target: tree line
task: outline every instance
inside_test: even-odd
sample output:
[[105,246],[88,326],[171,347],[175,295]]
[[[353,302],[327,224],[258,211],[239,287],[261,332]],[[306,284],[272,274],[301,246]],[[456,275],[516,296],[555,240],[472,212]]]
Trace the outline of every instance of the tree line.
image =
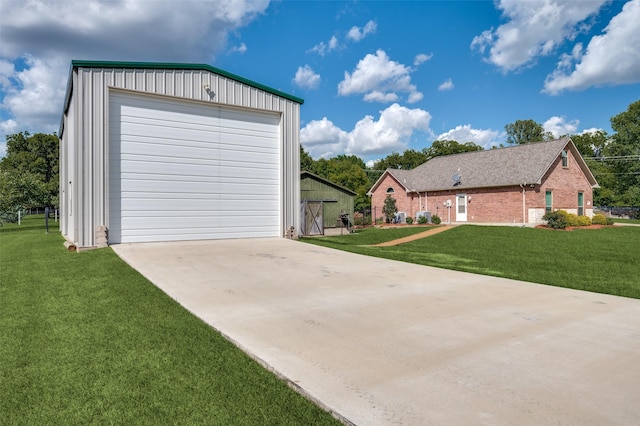
[[[599,189],[594,190],[594,206],[640,206],[640,100],[629,105],[627,110],[611,118],[612,136],[603,131],[570,135],[578,150],[584,158],[600,185]],[[18,209],[26,209],[38,207],[57,207],[59,202],[59,137],[55,134],[21,132],[7,136],[7,155],[0,160],[0,221],[16,221]],[[434,157],[484,149],[471,141],[462,143],[454,140],[436,140],[427,148],[420,150],[409,149],[401,153],[394,152],[376,162],[372,167],[368,167],[361,158],[354,155],[339,155],[332,158],[315,160],[301,147],[301,170],[306,170],[357,193],[355,204],[357,211],[369,208],[369,198],[366,194],[385,169],[412,169]],[[532,120],[519,120],[505,126],[507,146],[553,139],[553,135],[545,131],[542,125]]]

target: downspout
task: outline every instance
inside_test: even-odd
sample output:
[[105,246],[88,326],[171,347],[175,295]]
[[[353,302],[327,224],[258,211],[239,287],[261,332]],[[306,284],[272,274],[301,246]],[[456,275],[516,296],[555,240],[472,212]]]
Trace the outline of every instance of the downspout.
[[520,184],[520,186],[522,189],[522,221],[524,227],[526,224],[526,208],[525,195],[525,191],[526,181],[524,184]]

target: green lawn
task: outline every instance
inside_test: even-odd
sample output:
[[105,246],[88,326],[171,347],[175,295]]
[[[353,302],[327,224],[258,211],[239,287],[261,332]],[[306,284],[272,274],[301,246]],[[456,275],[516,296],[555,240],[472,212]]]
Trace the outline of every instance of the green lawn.
[[612,218],[613,222],[623,224],[640,224],[640,219],[624,219]]
[[45,234],[43,216],[27,216],[21,226],[6,224],[0,228],[0,425],[86,425],[90,424],[149,425],[189,424],[216,425],[306,425],[340,424],[333,417],[297,393],[226,340],[221,335],[193,316],[119,259],[110,248],[79,253],[67,253],[57,229]]
[[371,247],[364,244],[375,244],[391,230],[369,228],[350,235],[327,237],[304,238],[303,241],[367,255],[444,268],[571,288],[635,298],[640,298],[640,269],[638,265],[638,248],[640,244],[640,227],[608,227],[600,229],[576,229],[571,231],[510,227],[498,227],[465,225],[416,241],[393,247]]

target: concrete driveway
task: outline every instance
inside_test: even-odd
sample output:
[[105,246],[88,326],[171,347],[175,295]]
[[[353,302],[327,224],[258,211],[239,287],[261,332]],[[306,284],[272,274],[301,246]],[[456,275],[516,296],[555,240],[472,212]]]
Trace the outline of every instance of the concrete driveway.
[[347,422],[362,425],[511,425],[516,424],[627,425],[640,423],[640,300],[584,292],[365,257],[283,239],[242,240],[130,244],[113,245],[115,252],[178,302],[235,342],[238,346]]

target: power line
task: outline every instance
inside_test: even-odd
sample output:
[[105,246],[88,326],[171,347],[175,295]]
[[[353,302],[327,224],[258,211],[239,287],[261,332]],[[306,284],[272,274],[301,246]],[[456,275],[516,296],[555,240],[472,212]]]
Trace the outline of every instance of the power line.
[[640,175],[640,172],[623,172],[619,173],[605,172],[591,172],[595,175]]
[[628,161],[639,160],[640,162],[640,155],[634,154],[635,155],[615,156],[584,157],[582,158],[586,160],[601,161]]

